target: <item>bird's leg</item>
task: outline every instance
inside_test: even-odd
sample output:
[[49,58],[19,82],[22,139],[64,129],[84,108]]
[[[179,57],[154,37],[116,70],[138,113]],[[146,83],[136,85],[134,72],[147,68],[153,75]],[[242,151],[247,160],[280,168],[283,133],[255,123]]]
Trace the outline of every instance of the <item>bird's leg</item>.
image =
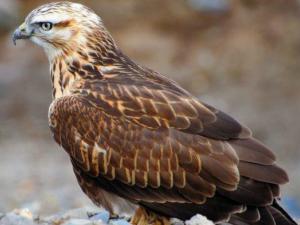
[[136,211],[134,215],[131,220],[131,224],[136,225],[170,225],[170,221],[168,218],[161,216],[160,216],[141,207],[139,207]]
[[144,224],[145,225],[147,221],[147,213],[145,209],[140,207],[135,211],[135,214],[133,216],[131,220],[131,224],[134,225],[140,225]]

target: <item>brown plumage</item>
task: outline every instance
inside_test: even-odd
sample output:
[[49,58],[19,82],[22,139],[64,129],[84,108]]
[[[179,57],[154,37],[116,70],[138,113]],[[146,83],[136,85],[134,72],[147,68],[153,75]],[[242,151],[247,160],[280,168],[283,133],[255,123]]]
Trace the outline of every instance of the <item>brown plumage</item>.
[[208,105],[201,102],[173,81],[151,70],[137,64],[122,53],[103,25],[101,19],[89,9],[81,5],[67,2],[46,4],[33,11],[27,18],[24,24],[16,31],[14,39],[27,38],[44,47],[49,58],[53,88],[53,101],[49,110],[49,125],[57,143],[61,145],[69,155],[78,181],[82,189],[96,205],[102,205],[114,213],[114,200],[120,205],[121,201],[133,208],[137,205],[142,207],[133,219],[133,224],[141,224],[140,214],[158,215],[156,224],[165,223],[167,217],[176,217],[185,220],[199,213],[218,223],[227,222],[234,224],[296,224],[289,215],[278,205],[279,185],[286,183],[288,179],[286,172],[277,165],[273,152],[251,136],[250,130],[226,114]]

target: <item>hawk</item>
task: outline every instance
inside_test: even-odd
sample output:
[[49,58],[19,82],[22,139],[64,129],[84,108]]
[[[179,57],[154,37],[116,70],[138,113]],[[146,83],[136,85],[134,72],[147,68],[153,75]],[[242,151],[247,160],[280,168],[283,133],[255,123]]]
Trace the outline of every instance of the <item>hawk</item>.
[[103,206],[112,213],[135,213],[132,219],[132,224],[169,224],[172,217],[186,220],[197,214],[204,215],[216,223],[224,223],[238,225],[262,224],[273,225],[289,225],[296,224],[286,211],[280,207],[278,201],[280,193],[279,186],[289,181],[285,171],[277,165],[275,157],[271,150],[252,137],[250,130],[222,111],[200,101],[173,81],[154,71],[135,63],[121,51],[105,27],[100,17],[92,10],[78,3],[63,2],[45,4],[32,11],[13,35],[14,43],[18,39],[29,39],[44,49],[49,60],[53,90],[53,101],[49,109],[49,125],[55,140],[68,154],[79,184],[88,197],[98,206]]

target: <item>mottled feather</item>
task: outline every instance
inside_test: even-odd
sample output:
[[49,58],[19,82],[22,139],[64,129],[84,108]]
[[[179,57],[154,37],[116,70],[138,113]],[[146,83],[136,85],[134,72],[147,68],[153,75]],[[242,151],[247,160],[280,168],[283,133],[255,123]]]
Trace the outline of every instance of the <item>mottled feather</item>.
[[103,24],[101,19],[91,9],[76,3],[58,2],[44,5],[31,12],[25,21],[28,26],[45,21],[53,23],[53,32],[31,38],[38,44],[44,47],[51,64],[51,77],[53,88],[53,101],[49,110],[49,125],[56,142],[61,145],[70,157],[78,181],[82,189],[96,205],[102,205],[113,213],[115,209],[112,202],[116,201],[132,208],[137,204],[160,215],[188,219],[199,212],[217,223],[226,222],[237,225],[264,224],[270,225],[286,224],[291,225],[296,223],[292,219],[277,203],[280,192],[279,185],[286,183],[288,179],[286,172],[276,164],[276,159],[272,151],[252,137],[250,130],[225,113],[201,101],[182,88],[177,83],[154,71],[139,65],[123,54]]

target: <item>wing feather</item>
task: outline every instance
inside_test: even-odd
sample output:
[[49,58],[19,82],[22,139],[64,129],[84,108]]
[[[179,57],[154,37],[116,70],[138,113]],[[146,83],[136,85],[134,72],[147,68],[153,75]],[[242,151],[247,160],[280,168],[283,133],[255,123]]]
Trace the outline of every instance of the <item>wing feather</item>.
[[203,213],[215,221],[228,220],[232,214],[242,213],[231,218],[245,224],[257,222],[259,218],[262,222],[273,223],[274,219],[271,213],[278,215],[277,211],[264,207],[272,204],[279,193],[279,184],[287,182],[287,174],[275,164],[275,157],[272,151],[253,138],[250,131],[228,115],[214,108],[199,101],[180,88],[163,84],[135,81],[123,83],[119,81],[107,82],[100,80],[91,80],[74,84],[73,95],[57,99],[51,106],[49,116],[49,124],[55,139],[69,154],[77,174],[78,180],[84,180],[88,182],[79,182],[81,186],[89,196],[93,199],[90,189],[99,187],[165,215],[172,216],[171,212],[176,211],[176,216],[183,219],[187,219],[194,214]]
[[[149,187],[154,188],[173,189],[188,202],[203,203],[207,197],[214,197],[216,187],[213,179],[205,179],[210,176],[227,184],[224,188],[230,190],[236,189],[239,179],[239,173],[237,169],[238,160],[230,145],[220,144],[215,140],[187,133],[170,128],[151,129],[121,117],[116,119],[113,115],[107,113],[97,108],[87,98],[74,95],[75,96],[60,98],[53,107],[55,108],[50,116],[50,120],[61,120],[56,126],[50,126],[55,136],[59,130],[61,143],[76,164],[86,173],[93,177],[103,177],[111,181],[116,180],[125,184],[145,189]],[[203,167],[208,173],[205,178],[200,174]],[[194,142],[189,146],[189,141]],[[220,149],[214,149],[217,145]],[[182,138],[177,139],[178,135]]]

